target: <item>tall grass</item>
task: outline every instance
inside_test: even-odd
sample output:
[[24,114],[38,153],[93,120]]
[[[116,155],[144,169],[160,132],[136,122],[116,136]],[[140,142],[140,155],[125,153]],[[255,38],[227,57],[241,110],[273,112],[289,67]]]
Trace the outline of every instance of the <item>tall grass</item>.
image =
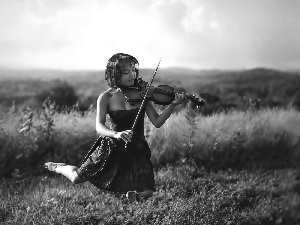
[[300,116],[299,112],[293,109],[269,109],[250,111],[232,111],[227,113],[221,112],[208,117],[204,117],[200,114],[191,116],[188,108],[172,116],[161,129],[152,130],[154,134],[150,135],[149,141],[153,150],[153,157],[154,163],[158,166],[164,164],[173,164],[188,159],[194,160],[199,165],[211,169],[221,169],[266,168],[270,169],[275,168],[294,167],[298,166],[300,149]]
[[[145,133],[152,152],[152,163],[158,168],[169,164],[174,165],[187,161],[210,170],[239,169],[253,169],[260,168],[271,169],[293,167],[297,167],[300,157],[300,113],[293,109],[270,109],[222,112],[205,117],[197,110],[188,107],[172,115],[160,129],[154,128],[146,116],[145,121]],[[77,110],[72,110],[68,113],[60,113],[52,109],[50,104],[40,111],[33,111],[29,109],[13,109],[13,113],[1,113],[0,136],[1,157],[0,162],[0,176],[12,174],[16,170],[31,172],[42,172],[44,162],[49,160],[69,163],[74,165],[78,165],[98,137],[95,130],[95,111],[91,110],[83,116]]]
[[80,112],[72,109],[69,113],[53,111],[49,105],[42,110],[33,111],[28,107],[24,109],[15,109],[15,111],[10,113],[4,113],[0,115],[1,122],[0,133],[0,145],[1,149],[0,168],[0,176],[8,176],[17,171],[22,171],[22,173],[34,173],[39,174],[43,172],[44,164],[47,161],[62,161],[73,164],[79,164],[97,136],[94,130],[95,119],[93,109],[83,116]]

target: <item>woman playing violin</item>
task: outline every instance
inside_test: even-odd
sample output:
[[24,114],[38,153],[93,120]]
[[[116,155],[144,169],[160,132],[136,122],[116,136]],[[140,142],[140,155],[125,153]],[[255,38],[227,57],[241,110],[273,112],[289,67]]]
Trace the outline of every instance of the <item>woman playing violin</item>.
[[[175,106],[182,103],[186,97],[182,94],[176,94],[175,98],[161,114],[158,114],[151,101],[146,101],[141,110],[139,110],[143,101],[131,103],[124,94],[124,90],[128,87],[135,85],[139,74],[138,66],[139,64],[136,58],[130,55],[122,53],[117,53],[111,57],[108,61],[105,72],[105,78],[110,88],[101,94],[97,100],[96,131],[100,136],[92,148],[79,167],[58,163],[48,162],[44,166],[51,171],[62,174],[76,184],[88,181],[100,189],[116,193],[125,193],[130,200],[137,198],[142,199],[146,199],[152,196],[155,189],[154,176],[149,146],[144,137],[144,115],[146,114],[154,126],[160,128],[170,116]],[[139,111],[141,112],[132,131],[131,129]]]

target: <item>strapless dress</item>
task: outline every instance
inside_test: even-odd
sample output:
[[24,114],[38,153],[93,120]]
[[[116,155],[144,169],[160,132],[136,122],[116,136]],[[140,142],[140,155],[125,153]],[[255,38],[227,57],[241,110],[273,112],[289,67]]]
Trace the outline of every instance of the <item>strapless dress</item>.
[[[124,193],[128,191],[138,191],[151,190],[155,191],[155,186],[153,168],[151,161],[151,152],[148,144],[144,136],[144,120],[145,110],[142,110],[141,114],[133,131],[133,137],[125,149],[125,143],[121,138],[120,140],[113,138],[104,136],[100,136],[95,143],[83,161],[77,172],[79,176],[88,181],[100,189],[113,192]],[[107,126],[111,129],[119,132],[120,131],[131,129],[139,109],[110,111],[107,120]]]

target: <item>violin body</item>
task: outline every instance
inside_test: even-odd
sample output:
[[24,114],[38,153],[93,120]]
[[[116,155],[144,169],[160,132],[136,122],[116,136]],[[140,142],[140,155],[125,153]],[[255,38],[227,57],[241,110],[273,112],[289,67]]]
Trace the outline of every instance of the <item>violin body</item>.
[[[175,91],[174,87],[173,87],[169,85],[160,85],[156,87],[152,86],[149,87],[148,83],[143,81],[140,79],[137,83],[137,85],[131,87],[127,87],[125,91],[124,92],[124,96],[131,101],[136,102],[141,101],[145,96],[147,93],[146,100],[152,101],[157,104],[162,105],[169,105],[173,100],[174,102],[176,92]],[[186,94],[182,93],[195,104],[200,107],[205,105],[205,103],[203,99],[198,99],[200,98],[195,95]],[[148,93],[147,90],[148,86],[149,88]]]
[[[166,85],[158,85],[160,86],[156,87],[151,86],[146,97],[146,100],[148,100],[152,101],[157,104],[162,105],[169,105],[175,98],[175,94],[174,89],[172,86]],[[132,101],[136,102],[143,99],[147,91],[145,86],[145,88],[141,88],[129,87],[124,93],[126,97]]]

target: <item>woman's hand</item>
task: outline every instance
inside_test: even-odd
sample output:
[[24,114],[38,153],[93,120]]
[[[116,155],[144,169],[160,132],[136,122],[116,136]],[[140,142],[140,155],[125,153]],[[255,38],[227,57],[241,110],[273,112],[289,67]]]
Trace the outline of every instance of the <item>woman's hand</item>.
[[125,142],[125,143],[130,142],[130,141],[132,137],[132,132],[133,134],[132,130],[126,130],[121,132],[117,132],[114,134],[114,138],[121,139]]
[[175,106],[182,103],[185,99],[186,101],[186,96],[182,93],[175,93],[175,98],[173,102],[171,104],[175,105]]

